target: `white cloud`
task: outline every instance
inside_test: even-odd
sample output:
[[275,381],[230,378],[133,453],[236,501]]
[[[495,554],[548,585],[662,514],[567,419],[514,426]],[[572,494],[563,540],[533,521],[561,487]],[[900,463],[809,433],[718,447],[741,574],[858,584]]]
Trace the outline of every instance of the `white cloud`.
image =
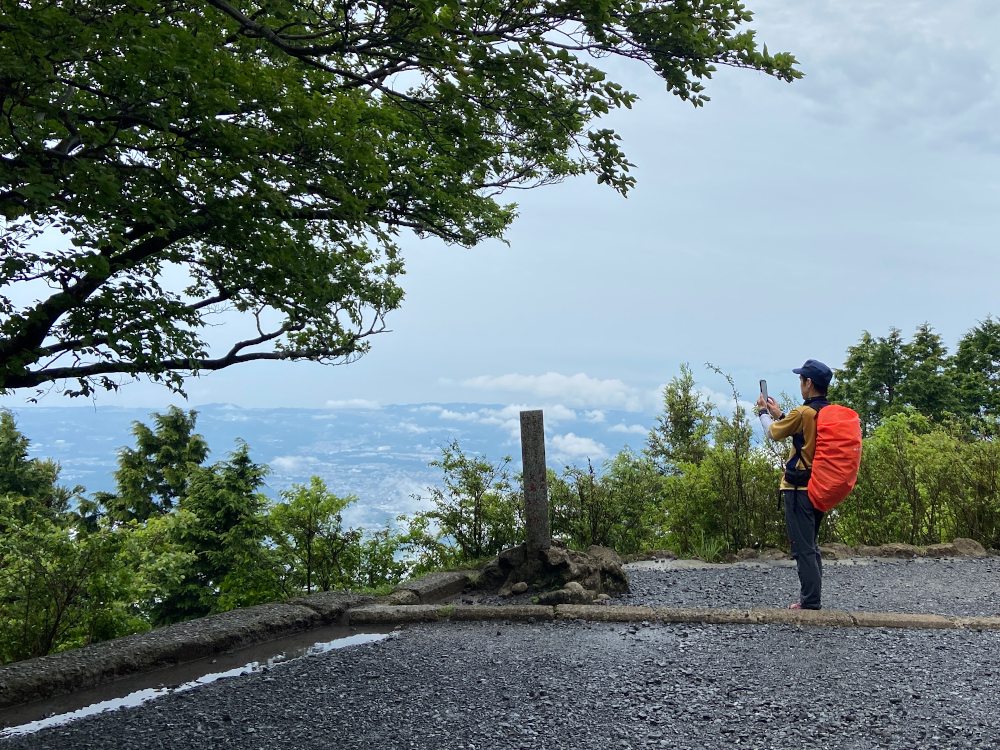
[[582,458],[589,458],[595,460],[607,457],[607,452],[605,446],[590,438],[578,436],[571,432],[564,435],[555,435],[551,438],[550,443],[556,458],[564,461]]
[[577,406],[600,406],[641,412],[648,405],[649,395],[616,379],[599,379],[590,377],[583,373],[568,376],[553,372],[538,376],[512,373],[498,376],[481,376],[463,381],[461,385],[481,390],[529,393],[543,399],[557,399],[561,402]]
[[[701,386],[699,390],[712,406],[724,415],[731,415],[735,410],[736,403],[731,393],[724,393],[715,391],[706,386]],[[740,405],[748,411],[752,410],[754,406],[753,402],[741,400]]]
[[404,423],[400,423],[399,427],[404,431],[415,434],[421,434],[429,432],[431,430],[429,428],[421,427],[415,424],[411,423]]
[[333,409],[358,410],[377,410],[381,408],[379,402],[365,399],[350,399],[346,400],[328,400],[326,403],[326,408]]
[[456,421],[479,421],[480,419],[478,412],[471,412],[465,413],[452,411],[447,409],[442,409],[439,415],[441,419]]
[[308,470],[308,467],[313,466],[319,462],[317,458],[310,456],[277,456],[268,463],[271,467],[283,472],[290,473],[296,473]]
[[544,419],[549,422],[568,421],[572,421],[577,419],[577,415],[575,411],[566,407],[561,404],[555,404],[544,409]]
[[605,421],[605,413],[601,410],[590,410],[584,412],[584,421],[591,423],[601,423]]
[[494,425],[499,427],[506,431],[513,438],[519,438],[520,432],[520,411],[529,409],[522,405],[510,405],[499,410],[489,409],[484,409],[480,410],[481,416],[479,422],[486,425]]
[[754,5],[756,26],[771,49],[790,49],[798,58],[807,77],[792,88],[795,95],[807,98],[820,119],[835,122],[862,118],[880,129],[893,128],[915,132],[932,140],[956,138],[992,148],[1000,146],[995,123],[1000,110],[1000,54],[994,40],[1000,19],[1000,6],[993,0],[819,0],[804,3],[785,0],[759,0]]
[[641,425],[637,424],[627,426],[623,423],[614,425],[607,430],[610,432],[616,433],[639,434],[645,435],[649,430]]
[[[496,426],[508,432],[513,439],[520,436],[520,412],[536,408],[527,405],[515,404],[498,409],[484,408],[471,412],[457,412],[443,408],[438,416],[442,419]],[[552,426],[562,421],[571,421],[577,419],[577,415],[575,411],[560,404],[544,407],[544,419],[547,426]]]

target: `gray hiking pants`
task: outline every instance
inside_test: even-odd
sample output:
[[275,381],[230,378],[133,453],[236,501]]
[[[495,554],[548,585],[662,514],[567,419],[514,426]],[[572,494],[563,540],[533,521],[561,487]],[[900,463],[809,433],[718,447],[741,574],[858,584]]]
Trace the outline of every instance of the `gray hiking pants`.
[[800,603],[803,609],[821,609],[822,573],[822,559],[817,540],[819,530],[824,514],[812,505],[805,490],[782,490],[782,496],[788,537],[791,545],[791,555],[796,561],[801,588]]

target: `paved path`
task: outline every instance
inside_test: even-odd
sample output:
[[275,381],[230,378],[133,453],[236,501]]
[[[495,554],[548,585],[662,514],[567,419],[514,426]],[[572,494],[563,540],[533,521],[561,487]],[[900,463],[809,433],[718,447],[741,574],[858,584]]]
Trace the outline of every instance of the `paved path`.
[[[965,616],[1000,616],[1000,557],[983,559],[960,558],[904,560],[900,559],[866,558],[849,561],[824,561],[823,606],[832,609]],[[728,607],[741,609],[782,607],[797,599],[799,585],[793,561],[755,562],[733,565],[691,565],[690,561],[631,563],[628,567],[632,589],[631,594],[614,600],[614,604],[679,607]]]
[[[1000,713],[996,709],[1000,677],[1000,631],[991,631],[681,625],[628,628],[618,624],[559,622],[531,624],[461,623],[420,625],[405,629],[388,640],[288,662],[261,673],[227,679],[132,708],[107,713],[29,735],[0,740],[0,748],[148,750],[229,747],[268,750],[284,748],[496,750],[546,748],[609,750],[667,747],[685,750],[727,748],[996,748],[1000,742]],[[959,561],[948,563],[900,563],[865,566],[827,566],[830,606],[864,605],[862,584],[911,612],[940,606],[943,614],[995,614],[997,561]],[[696,597],[729,597],[725,606],[773,605],[755,597],[786,595],[795,582],[793,568],[771,567],[637,572],[631,604],[704,605]]]
[[1000,681],[1000,632],[835,629],[786,626],[744,627],[670,625],[632,628],[585,624],[491,625],[472,623],[416,626],[390,640],[290,662],[263,673],[229,679],[143,705],[78,721],[74,724],[0,742],[10,748],[150,750],[224,747],[357,750],[574,748],[601,750],[636,748],[784,748],[808,746],[827,748],[995,748],[1000,737],[996,697]]

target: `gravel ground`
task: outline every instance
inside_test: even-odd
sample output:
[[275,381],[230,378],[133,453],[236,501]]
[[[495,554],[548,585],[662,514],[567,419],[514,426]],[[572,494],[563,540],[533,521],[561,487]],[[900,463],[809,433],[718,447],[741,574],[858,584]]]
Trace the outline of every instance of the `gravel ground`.
[[[960,616],[1000,616],[1000,558],[992,557],[984,559],[958,558],[923,559],[864,558],[846,561],[824,561],[823,607],[850,611],[855,610]],[[632,563],[626,566],[630,579],[631,593],[611,600],[610,605],[741,608],[782,608],[798,599],[799,585],[793,561],[760,561],[731,565],[706,565],[693,560]],[[461,594],[450,599],[450,603],[501,605],[508,604],[528,604],[538,592],[530,591],[507,599],[488,593]],[[691,565],[702,565],[701,569],[691,569]]]
[[[824,561],[823,606],[830,609],[935,614],[954,616],[1000,616],[1000,559],[947,558],[906,560],[876,559],[859,564]],[[702,570],[672,569],[669,563],[637,563],[628,567],[632,592],[614,600],[612,604],[682,607],[770,608],[783,607],[798,599],[799,585],[794,563],[757,563],[753,565],[718,566]]]
[[267,750],[282,748],[500,750],[544,747],[583,750],[758,748],[995,748],[1000,737],[996,692],[1000,684],[1000,632],[665,625],[632,628],[575,622],[555,624],[449,624],[416,626],[389,640],[289,662],[260,673],[223,680],[133,708],[110,712],[30,735],[0,741],[2,748],[143,750],[232,747]]

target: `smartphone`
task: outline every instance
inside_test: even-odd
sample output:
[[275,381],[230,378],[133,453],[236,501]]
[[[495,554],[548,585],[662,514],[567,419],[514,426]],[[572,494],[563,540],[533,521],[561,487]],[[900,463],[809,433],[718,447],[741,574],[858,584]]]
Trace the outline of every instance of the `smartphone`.
[[764,398],[765,406],[768,402],[768,398],[767,385],[766,380],[762,379],[760,381],[760,391]]

